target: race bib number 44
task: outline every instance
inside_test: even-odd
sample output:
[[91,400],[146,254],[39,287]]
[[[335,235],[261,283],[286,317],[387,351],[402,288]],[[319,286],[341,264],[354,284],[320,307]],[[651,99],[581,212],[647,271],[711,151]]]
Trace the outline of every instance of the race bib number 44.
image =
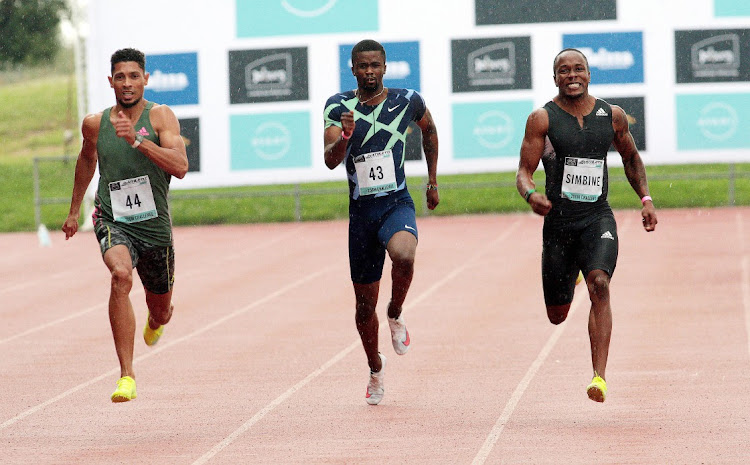
[[150,181],[148,176],[142,176],[140,177],[117,181],[109,183],[109,188],[114,220],[118,222],[129,223],[134,223],[158,217]]
[[574,201],[585,202],[596,202],[602,194],[604,169],[604,160],[570,157],[566,157],[563,175],[562,194],[567,198]]
[[395,171],[395,167],[392,152],[389,148],[389,150],[368,153],[355,157],[354,161],[359,187],[360,195],[366,195],[392,191],[397,189]]

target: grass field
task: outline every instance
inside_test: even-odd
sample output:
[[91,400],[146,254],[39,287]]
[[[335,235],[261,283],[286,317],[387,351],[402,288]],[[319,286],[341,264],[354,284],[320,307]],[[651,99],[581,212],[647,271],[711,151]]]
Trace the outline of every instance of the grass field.
[[[0,145],[0,207],[0,232],[31,231],[35,229],[32,157],[69,155],[69,162],[44,162],[39,164],[41,198],[54,201],[41,207],[41,221],[51,228],[57,228],[65,218],[72,189],[75,158],[79,138],[73,85],[68,74],[47,75],[36,71],[30,79],[5,79],[0,75]],[[298,215],[300,220],[322,220],[347,217],[347,191],[346,180],[338,182],[320,183],[302,185],[248,186],[244,187],[173,191],[171,201],[174,225],[296,221]],[[729,180],[730,164],[649,166],[648,171],[652,195],[658,208],[711,207],[729,204],[731,191],[736,205],[750,205],[750,164],[735,164],[736,181],[732,187]],[[419,214],[442,215],[526,211],[528,207],[516,192],[514,185],[514,173],[486,173],[484,174],[440,176],[441,205],[433,212],[426,211],[421,190],[422,179],[408,179]],[[611,169],[609,201],[614,208],[639,208],[639,202],[623,175],[622,169]],[[538,185],[543,186],[544,174],[540,169],[534,177]],[[302,193],[298,198],[294,196],[295,188]],[[75,143],[66,145],[71,138]]]
[[[247,186],[243,187],[172,191],[171,198],[174,225],[199,225],[212,224],[296,221],[295,186],[299,191],[299,212],[301,220],[323,220],[347,217],[347,187],[345,181],[301,185]],[[515,190],[513,173],[486,173],[482,174],[440,176],[441,206],[429,213],[423,206],[422,179],[408,178],[419,214],[446,215],[526,211],[528,207]],[[651,193],[658,208],[703,207],[724,206],[730,204],[730,164],[648,166]],[[35,229],[32,166],[31,160],[23,159],[0,160],[0,195],[7,201],[0,203],[0,232],[31,231]],[[65,218],[72,189],[75,158],[66,162],[61,161],[40,163],[40,192],[43,199],[56,199],[61,202],[41,206],[41,219],[49,228],[57,228]],[[619,168],[612,168],[610,172],[609,202],[616,209],[639,208],[640,203]],[[735,166],[734,201],[736,205],[750,205],[750,164],[739,164]],[[540,170],[535,177],[538,185],[543,185],[544,173]]]

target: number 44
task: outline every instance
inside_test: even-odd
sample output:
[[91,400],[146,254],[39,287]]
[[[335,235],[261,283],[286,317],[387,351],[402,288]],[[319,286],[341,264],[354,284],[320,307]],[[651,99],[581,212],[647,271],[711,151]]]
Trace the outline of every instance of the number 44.
[[125,204],[128,208],[132,209],[134,205],[138,207],[142,206],[141,205],[141,202],[138,196],[138,194],[135,194],[132,200],[130,195],[127,196]]

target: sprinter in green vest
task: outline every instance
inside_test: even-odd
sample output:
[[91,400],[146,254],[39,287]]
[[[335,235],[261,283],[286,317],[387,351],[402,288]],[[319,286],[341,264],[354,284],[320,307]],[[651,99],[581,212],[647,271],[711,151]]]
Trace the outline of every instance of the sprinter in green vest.
[[174,255],[171,220],[167,198],[171,176],[183,178],[188,171],[188,161],[177,118],[169,107],[143,100],[144,88],[148,83],[149,74],[145,72],[145,55],[137,50],[125,47],[112,55],[109,82],[115,93],[116,105],[86,117],[82,123],[83,144],[76,163],[74,188],[69,213],[62,227],[67,240],[77,232],[81,205],[86,190],[98,166],[100,175],[93,214],[94,229],[104,261],[111,274],[111,286],[109,302],[109,316],[121,372],[117,388],[111,396],[112,402],[125,402],[137,398],[133,360],[135,317],[129,295],[133,282],[133,268],[137,269],[145,291],[148,320],[142,332],[147,345],[155,345],[173,314],[172,291],[174,280]]

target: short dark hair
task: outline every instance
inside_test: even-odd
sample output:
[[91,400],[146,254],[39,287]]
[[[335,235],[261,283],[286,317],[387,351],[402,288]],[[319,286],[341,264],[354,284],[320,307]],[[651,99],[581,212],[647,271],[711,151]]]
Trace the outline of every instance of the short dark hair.
[[114,73],[115,64],[122,62],[130,62],[128,61],[136,62],[145,73],[145,57],[144,53],[136,49],[132,48],[124,48],[114,52],[111,58],[111,73]]
[[553,61],[553,75],[556,75],[556,68],[558,60],[561,54],[565,53],[570,51],[578,53],[582,56],[585,62],[587,70],[591,71],[590,70],[589,64],[587,58],[584,53],[579,50],[580,49],[572,48],[566,48],[562,50],[555,56],[555,57]]
[[385,62],[386,57],[386,53],[384,47],[378,42],[374,40],[366,39],[359,42],[352,48],[351,55],[352,64],[354,64],[356,54],[362,52],[374,51],[378,51],[382,53]]

